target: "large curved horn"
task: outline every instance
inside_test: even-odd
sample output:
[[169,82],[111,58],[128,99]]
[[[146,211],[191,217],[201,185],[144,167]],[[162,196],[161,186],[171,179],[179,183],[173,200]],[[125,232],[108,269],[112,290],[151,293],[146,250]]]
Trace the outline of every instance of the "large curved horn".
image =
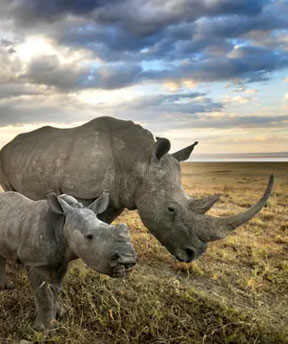
[[204,214],[220,199],[220,195],[218,194],[213,196],[208,196],[201,199],[191,199],[189,203],[189,206],[191,210],[199,214]]
[[200,223],[200,237],[205,241],[213,241],[221,239],[225,237],[232,231],[239,226],[243,224],[253,218],[262,208],[266,203],[270,195],[272,189],[274,177],[271,175],[268,185],[264,194],[260,200],[254,205],[244,212],[233,216],[225,217],[215,217],[204,215],[199,218]]

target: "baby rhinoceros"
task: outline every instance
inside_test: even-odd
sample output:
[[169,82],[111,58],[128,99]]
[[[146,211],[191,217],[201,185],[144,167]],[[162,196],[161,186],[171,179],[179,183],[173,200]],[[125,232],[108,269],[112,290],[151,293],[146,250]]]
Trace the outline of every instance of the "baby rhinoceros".
[[64,312],[57,299],[57,295],[63,278],[67,270],[69,262],[74,259],[80,258],[90,267],[99,272],[114,277],[124,277],[136,263],[136,254],[130,240],[128,229],[125,225],[109,225],[99,220],[96,215],[106,210],[109,202],[109,194],[105,193],[93,203],[93,210],[85,207],[71,196],[65,195],[58,196],[54,193],[47,194],[47,200],[33,201],[16,192],[6,192],[0,194],[0,290],[11,287],[6,278],[5,269],[6,260],[10,260],[24,265],[28,272],[29,279],[35,298],[37,314],[33,326],[37,330],[56,327],[56,317],[61,317]]

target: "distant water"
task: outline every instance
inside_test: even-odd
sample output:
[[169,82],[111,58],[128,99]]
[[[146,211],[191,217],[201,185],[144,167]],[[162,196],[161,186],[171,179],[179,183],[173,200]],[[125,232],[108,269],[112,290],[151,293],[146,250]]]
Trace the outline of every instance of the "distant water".
[[192,154],[189,161],[200,162],[288,162],[288,152],[279,152],[275,153],[259,153],[237,154]]

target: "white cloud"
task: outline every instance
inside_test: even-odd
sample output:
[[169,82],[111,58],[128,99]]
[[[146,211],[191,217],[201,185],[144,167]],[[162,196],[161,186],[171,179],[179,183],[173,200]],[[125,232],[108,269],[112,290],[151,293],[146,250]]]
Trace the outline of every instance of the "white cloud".
[[253,100],[253,98],[252,97],[244,96],[238,96],[224,95],[223,100],[224,103],[228,103],[233,104],[233,103],[240,104],[245,104]]

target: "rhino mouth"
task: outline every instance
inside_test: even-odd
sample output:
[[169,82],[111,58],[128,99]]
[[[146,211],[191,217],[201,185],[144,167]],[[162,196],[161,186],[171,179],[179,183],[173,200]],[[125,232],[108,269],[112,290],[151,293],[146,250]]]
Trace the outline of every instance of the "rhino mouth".
[[125,276],[132,270],[136,263],[136,259],[134,256],[130,256],[124,257],[126,256],[120,256],[119,254],[115,254],[112,258],[111,263],[110,261],[111,272],[112,270],[111,276],[116,278]]
[[119,263],[114,267],[112,269],[112,277],[115,278],[124,277],[128,275],[133,269],[133,268],[135,265],[135,263]]

